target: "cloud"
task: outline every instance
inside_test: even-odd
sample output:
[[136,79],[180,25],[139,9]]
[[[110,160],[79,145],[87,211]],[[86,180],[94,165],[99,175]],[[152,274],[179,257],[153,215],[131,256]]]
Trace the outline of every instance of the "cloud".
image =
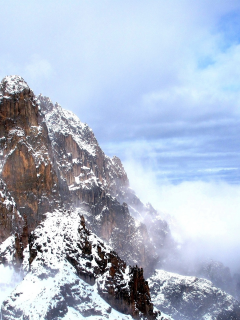
[[24,61],[11,60],[7,57],[0,57],[0,61],[1,65],[0,72],[1,79],[7,75],[19,75],[23,77],[30,87],[32,89],[37,93],[36,90],[37,89],[41,90],[54,76],[54,70],[52,66],[48,60],[39,56],[38,54],[34,54],[28,59]]
[[25,66],[26,73],[26,77],[31,79],[32,81],[34,78],[35,82],[38,78],[46,78],[50,77],[53,73],[53,69],[50,63],[45,59],[43,59],[37,55],[36,55],[32,57],[30,62]]
[[174,223],[171,223],[172,232],[177,241],[183,244],[188,243],[187,248],[187,260],[189,264],[194,260],[207,260],[212,259],[221,261],[226,265],[232,268],[233,271],[240,271],[240,260],[238,253],[240,242],[239,226],[240,222],[240,185],[231,185],[225,182],[208,181],[210,182],[196,181],[183,182],[176,185],[172,184],[166,179],[160,179],[151,167],[141,165],[130,159],[124,163],[130,181],[130,185],[144,202],[151,202],[153,206],[159,210],[163,217],[170,215],[174,218]]

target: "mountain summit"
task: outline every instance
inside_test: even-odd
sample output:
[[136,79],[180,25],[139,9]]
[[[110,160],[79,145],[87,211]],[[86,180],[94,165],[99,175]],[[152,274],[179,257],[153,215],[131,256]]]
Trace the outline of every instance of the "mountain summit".
[[1,81],[0,88],[0,98],[2,94],[5,98],[12,95],[21,93],[22,92],[25,90],[30,90],[29,86],[28,85],[22,77],[15,75],[11,75],[13,76],[7,76]]

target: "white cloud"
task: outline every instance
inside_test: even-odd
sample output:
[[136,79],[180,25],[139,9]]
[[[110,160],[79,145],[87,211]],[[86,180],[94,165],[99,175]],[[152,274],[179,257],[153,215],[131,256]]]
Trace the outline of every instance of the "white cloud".
[[157,178],[156,173],[149,167],[141,165],[130,159],[124,163],[130,182],[131,187],[135,190],[138,196],[145,202],[150,202],[156,208],[165,215],[169,214],[175,218],[175,225],[172,230],[177,240],[186,241],[190,241],[192,250],[197,255],[204,259],[210,258],[219,260],[235,270],[240,268],[240,258],[238,258],[238,249],[240,245],[240,235],[239,231],[240,219],[240,185],[231,185],[224,182],[218,182],[214,181],[208,182],[198,181],[184,182],[174,185],[167,180]]
[[29,63],[25,66],[25,70],[26,78],[30,78],[33,82],[33,80],[38,81],[39,78],[49,78],[53,73],[53,69],[50,63],[45,59],[44,59],[37,55],[34,55],[31,59]]
[[236,67],[240,62],[240,45],[234,45],[224,52],[217,52],[214,57],[214,62],[204,68],[198,68],[197,61],[195,65],[191,67],[188,64],[188,69],[181,76],[181,81],[176,85],[156,91],[147,93],[142,96],[142,103],[145,111],[148,109],[150,115],[163,115],[171,117],[173,123],[176,119],[191,119],[195,120],[203,116],[223,114],[227,117],[240,116],[240,87],[239,83],[240,75],[240,71]]

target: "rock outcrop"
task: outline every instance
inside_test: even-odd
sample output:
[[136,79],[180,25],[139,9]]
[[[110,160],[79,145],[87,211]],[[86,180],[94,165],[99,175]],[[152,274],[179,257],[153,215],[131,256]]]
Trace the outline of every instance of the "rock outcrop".
[[[8,76],[1,81],[0,92],[0,158],[1,176],[7,190],[16,203],[14,216],[18,212],[22,222],[18,224],[18,235],[16,239],[22,238],[23,226],[23,216],[25,215],[29,234],[44,218],[44,213],[58,207],[62,203],[67,207],[84,207],[86,213],[86,222],[96,234],[109,243],[127,263],[143,267],[146,273],[151,274],[158,259],[158,254],[155,249],[156,244],[161,236],[162,247],[168,240],[169,230],[167,225],[156,220],[150,227],[140,221],[136,221],[131,214],[138,210],[147,215],[148,211],[130,188],[128,178],[120,160],[116,156],[111,159],[103,153],[91,129],[80,121],[74,114],[61,108],[58,104],[53,105],[50,99],[42,96],[36,97],[23,79],[17,76]],[[4,209],[0,223],[0,239],[4,240],[15,231],[12,223],[12,209]],[[155,242],[148,237],[150,228],[153,239],[153,234],[158,235]],[[19,247],[20,240],[16,240]]]
[[5,183],[1,178],[0,180],[0,243],[1,243],[5,240],[12,234],[17,234],[21,233],[23,227],[24,221],[23,217],[20,214],[17,209],[16,204],[13,198],[7,190],[7,187]]
[[[46,212],[51,212],[55,209],[75,207],[83,209],[87,225],[115,250],[119,253],[121,260],[114,252],[100,259],[100,265],[94,269],[96,273],[88,274],[84,266],[91,263],[91,245],[86,241],[80,245],[84,259],[80,260],[80,254],[75,255],[77,241],[68,245],[72,254],[66,250],[65,258],[76,270],[78,277],[84,276],[85,281],[94,281],[105,273],[107,267],[111,261],[110,277],[116,280],[119,276],[118,292],[113,292],[114,280],[108,280],[104,282],[104,289],[100,293],[119,309],[123,300],[123,311],[137,317],[140,313],[155,318],[147,284],[143,277],[142,266],[150,273],[156,259],[154,255],[154,247],[149,238],[147,229],[145,225],[137,221],[130,215],[127,203],[120,203],[129,187],[128,179],[120,160],[116,157],[110,158],[105,155],[99,146],[93,132],[87,125],[80,122],[77,117],[70,112],[63,110],[57,103],[54,107],[49,99],[41,96],[36,98],[26,82],[20,76],[7,76],[2,81],[0,87],[0,155],[1,195],[0,240],[3,245],[0,254],[0,263],[7,263],[20,267],[26,264],[24,251],[29,250],[30,254],[28,258],[30,263],[38,260],[40,254],[46,251],[44,247],[45,242],[36,246],[37,239],[35,235],[45,219]],[[128,264],[139,265],[140,269],[136,267],[129,276],[131,280],[131,290],[128,283],[124,283],[125,289],[120,284],[127,265],[121,259],[125,260]],[[83,227],[78,236],[85,238],[82,233],[87,228]],[[48,243],[51,243],[51,236],[49,236]],[[100,256],[105,256],[100,249]]]

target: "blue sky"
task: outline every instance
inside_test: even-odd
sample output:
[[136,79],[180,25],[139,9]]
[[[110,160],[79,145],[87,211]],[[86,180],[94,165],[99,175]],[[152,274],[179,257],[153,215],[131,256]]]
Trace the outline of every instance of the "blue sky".
[[240,66],[240,0],[193,0],[145,1],[130,0],[113,1],[107,0],[73,1],[14,1],[0,1],[0,77],[13,74],[21,75],[36,94],[42,93],[78,115],[81,120],[89,124],[106,154],[119,156],[124,162],[131,184],[144,201],[151,201],[155,207],[180,219],[186,236],[205,239],[202,249],[205,253],[209,247],[209,243],[213,243],[213,256],[229,264],[234,259],[236,264],[236,250],[240,243],[240,238],[238,229],[240,204]]

